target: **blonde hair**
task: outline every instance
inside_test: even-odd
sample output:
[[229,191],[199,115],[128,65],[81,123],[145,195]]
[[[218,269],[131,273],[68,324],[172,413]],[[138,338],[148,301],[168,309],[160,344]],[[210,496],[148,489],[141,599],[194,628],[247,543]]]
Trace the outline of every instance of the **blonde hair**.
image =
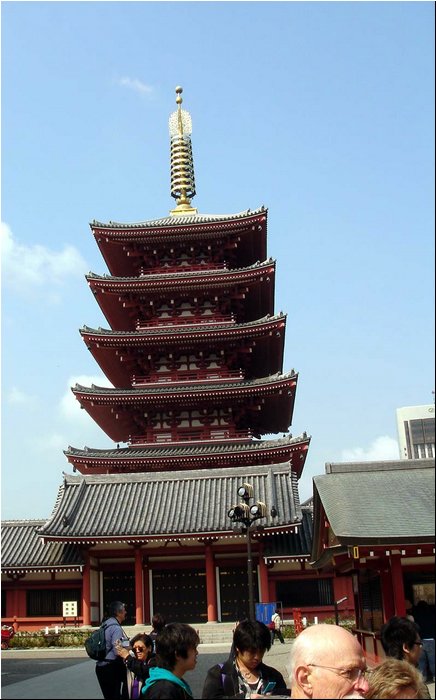
[[400,691],[410,687],[412,693],[406,697],[419,699],[424,698],[428,698],[428,690],[425,685],[422,677],[418,670],[409,662],[392,658],[388,658],[369,671],[367,678],[369,685],[369,689],[365,694],[365,698],[389,699],[393,699],[397,698]]

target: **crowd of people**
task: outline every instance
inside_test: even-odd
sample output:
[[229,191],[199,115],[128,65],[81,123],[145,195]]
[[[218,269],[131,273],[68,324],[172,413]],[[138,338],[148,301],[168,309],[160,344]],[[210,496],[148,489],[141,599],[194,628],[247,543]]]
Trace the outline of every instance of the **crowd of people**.
[[[418,624],[409,617],[392,617],[381,629],[381,641],[387,659],[368,670],[364,651],[355,636],[339,625],[319,624],[307,627],[296,638],[291,647],[287,679],[276,669],[262,661],[274,642],[273,629],[263,622],[245,619],[238,622],[233,633],[233,642],[227,658],[207,671],[203,686],[202,699],[284,697],[316,699],[321,698],[429,698],[430,694],[419,667],[424,647]],[[188,700],[195,697],[184,675],[196,667],[200,640],[197,631],[188,624],[173,622],[167,624],[162,615],[156,614],[152,620],[152,630],[148,633],[139,633],[130,639],[121,627],[126,615],[125,605],[118,600],[109,605],[108,615],[104,618],[107,653],[105,659],[96,663],[96,673],[104,700],[125,700],[141,698],[152,700]],[[281,629],[278,638],[282,641]]]

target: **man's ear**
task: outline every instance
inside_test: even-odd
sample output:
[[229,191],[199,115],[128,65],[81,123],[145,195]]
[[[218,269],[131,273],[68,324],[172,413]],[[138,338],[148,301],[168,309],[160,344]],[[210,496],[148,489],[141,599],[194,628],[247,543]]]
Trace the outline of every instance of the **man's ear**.
[[403,643],[402,647],[404,658],[404,660],[408,660],[408,655],[409,655],[411,650],[407,647],[406,643]]
[[299,665],[295,670],[294,675],[296,683],[298,686],[304,693],[306,697],[312,697],[313,691],[312,685],[310,682],[310,677],[311,673],[309,667],[305,665]]

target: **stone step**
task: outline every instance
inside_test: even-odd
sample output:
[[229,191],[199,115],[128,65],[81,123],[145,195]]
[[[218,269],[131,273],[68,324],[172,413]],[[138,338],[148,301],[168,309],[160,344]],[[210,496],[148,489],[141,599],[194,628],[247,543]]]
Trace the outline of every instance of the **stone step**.
[[[231,646],[235,624],[236,623],[212,623],[208,624],[194,623],[188,623],[198,632],[201,644],[227,644]],[[134,626],[122,626],[129,638],[140,632],[150,633],[151,629],[150,625],[136,625]]]

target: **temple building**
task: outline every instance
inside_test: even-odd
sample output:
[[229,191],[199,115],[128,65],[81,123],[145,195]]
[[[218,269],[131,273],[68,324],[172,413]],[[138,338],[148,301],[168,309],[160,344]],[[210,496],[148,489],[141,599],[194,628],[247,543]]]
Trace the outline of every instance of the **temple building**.
[[85,277],[109,328],[83,327],[80,333],[85,345],[113,387],[75,385],[72,390],[77,400],[114,443],[113,449],[67,447],[65,455],[74,473],[64,475],[52,513],[46,521],[8,521],[3,523],[2,620],[16,620],[24,630],[62,621],[62,603],[75,601],[80,625],[97,625],[109,600],[121,599],[128,605],[128,624],[148,624],[154,611],[162,612],[167,619],[194,623],[235,621],[247,613],[247,532],[230,520],[229,511],[238,501],[238,487],[248,483],[264,514],[250,536],[256,602],[281,602],[286,617],[296,605],[307,615],[332,616],[333,602],[345,594],[352,600],[351,579],[311,569],[312,509],[300,505],[298,487],[311,438],[305,433],[294,437],[290,434],[299,373],[282,369],[287,316],[274,310],[276,262],[267,256],[267,210],[263,207],[230,215],[202,215],[192,206],[195,190],[191,116],[182,107],[182,88],[176,88],[176,109],[170,118],[171,193],[176,205],[165,217],[132,224],[92,221],[90,229],[109,272]]
[[[356,621],[356,633],[368,658],[376,662],[384,656],[380,635],[381,626],[394,615],[404,616],[408,606],[424,601],[434,609],[435,601],[435,465],[433,459],[416,458],[373,462],[329,463],[325,465],[325,474],[314,477],[312,567],[323,573],[334,571],[337,576],[351,577]],[[337,507],[346,502],[347,508]]]

